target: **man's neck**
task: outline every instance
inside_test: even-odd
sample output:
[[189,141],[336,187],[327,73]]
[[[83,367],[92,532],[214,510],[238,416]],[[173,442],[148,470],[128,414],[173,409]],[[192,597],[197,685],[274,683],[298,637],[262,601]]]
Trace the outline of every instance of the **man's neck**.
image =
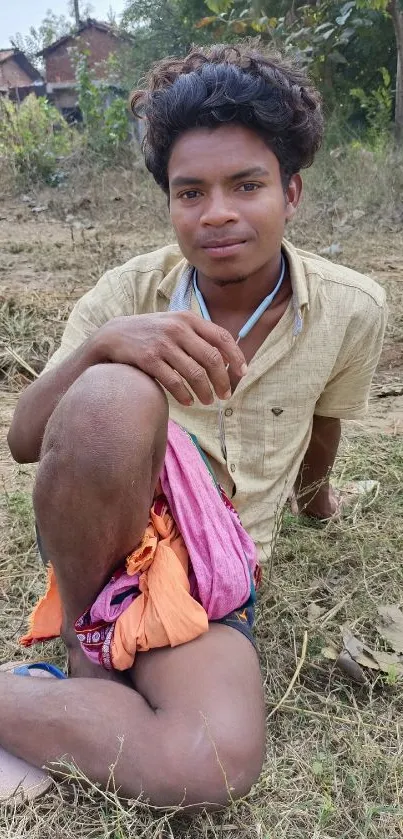
[[224,281],[209,277],[198,271],[197,276],[197,283],[211,316],[214,312],[243,313],[247,316],[259,306],[263,299],[273,291],[279,279],[281,268],[281,253],[274,259],[271,264],[267,264],[253,274],[241,279],[235,275],[233,281]]

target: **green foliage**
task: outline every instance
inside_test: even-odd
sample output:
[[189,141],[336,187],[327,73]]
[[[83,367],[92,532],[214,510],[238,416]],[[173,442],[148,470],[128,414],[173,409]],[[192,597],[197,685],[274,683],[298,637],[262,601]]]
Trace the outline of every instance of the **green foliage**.
[[350,90],[351,95],[357,99],[365,115],[368,127],[367,133],[369,144],[375,149],[381,149],[387,145],[390,134],[390,127],[392,119],[393,97],[391,89],[391,78],[387,69],[383,67],[380,72],[382,79],[382,83],[374,90],[368,94],[361,88],[354,88]]
[[28,31],[28,34],[24,35],[18,32],[11,38],[11,42],[14,47],[21,50],[38,70],[43,71],[43,64],[38,53],[57,39],[72,32],[73,23],[64,15],[56,15],[49,8],[45,17],[38,28],[31,26]]
[[208,15],[209,9],[204,0],[127,0],[126,6],[122,19],[122,27],[133,36],[133,46],[131,52],[131,60],[128,64],[125,75],[126,84],[129,88],[136,86],[154,62],[169,55],[184,56],[194,42],[201,44],[213,42],[215,36],[213,30],[198,24]]
[[9,161],[19,180],[25,184],[34,181],[52,184],[57,182],[62,157],[71,153],[75,143],[75,138],[72,131],[55,107],[43,98],[38,98],[31,94],[19,106],[6,98],[0,98],[0,155]]
[[87,52],[77,52],[75,56],[76,74],[76,79],[78,87],[78,104],[82,114],[84,129],[84,141],[89,149],[105,161],[116,158],[116,154],[123,149],[127,142],[129,135],[129,118],[126,98],[111,95],[111,86],[95,84],[94,71],[89,68]]
[[[283,0],[205,0],[208,6],[215,14],[200,21],[201,26],[212,28],[216,37],[232,40],[240,36],[259,36],[261,43],[297,57],[302,65],[307,67],[312,78],[322,92],[327,114],[337,111],[344,120],[348,117],[351,129],[358,131],[370,123],[373,127],[378,118],[378,125],[383,127],[386,113],[386,124],[390,124],[390,97],[394,84],[388,86],[388,95],[379,88],[379,73],[385,72],[394,79],[396,72],[396,46],[391,19],[387,13],[387,0],[349,0],[341,4],[335,0],[319,0],[315,2],[287,2]],[[361,90],[363,98],[351,97],[351,90]],[[374,113],[378,108],[379,116]]]
[[[73,32],[75,27],[73,3],[69,1],[68,6],[68,16],[61,14],[55,14],[49,7],[44,18],[38,28],[33,27],[29,27],[28,34],[24,35],[19,32],[14,35],[11,39],[12,45],[21,50],[38,70],[42,71],[43,69],[41,58],[38,53],[58,39]],[[87,3],[80,6],[80,12],[82,20],[88,17],[92,10],[91,4]]]

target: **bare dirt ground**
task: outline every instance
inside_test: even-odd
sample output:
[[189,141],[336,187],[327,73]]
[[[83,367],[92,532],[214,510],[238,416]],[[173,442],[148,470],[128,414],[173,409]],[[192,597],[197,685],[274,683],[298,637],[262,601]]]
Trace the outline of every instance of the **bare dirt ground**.
[[[0,813],[0,838],[61,839],[123,839],[127,837],[235,837],[239,839],[332,839],[370,837],[393,839],[403,836],[403,749],[399,725],[403,709],[401,669],[366,671],[364,684],[355,684],[323,657],[321,648],[331,642],[341,647],[340,627],[347,624],[357,636],[378,650],[392,651],[375,629],[379,604],[403,602],[402,552],[403,404],[403,228],[397,224],[381,228],[361,218],[342,231],[327,217],[317,226],[303,215],[289,236],[304,248],[319,251],[338,241],[342,250],[336,260],[376,278],[387,290],[391,315],[383,353],[372,389],[368,418],[347,428],[338,470],[344,478],[380,478],[381,492],[373,507],[358,517],[320,531],[286,515],[272,572],[262,591],[258,625],[258,637],[268,705],[268,758],[261,780],[247,801],[235,805],[223,816],[204,815],[191,823],[174,814],[155,813],[143,804],[122,805],[112,791],[103,797],[94,789],[84,792],[71,767],[65,770],[76,777],[76,787],[61,785],[39,803],[25,808],[3,808]],[[16,642],[29,610],[44,582],[35,554],[30,497],[33,469],[12,463],[5,437],[19,393],[54,350],[71,306],[108,269],[139,253],[159,247],[173,239],[163,200],[145,184],[141,173],[123,173],[60,192],[47,190],[0,201],[0,660],[21,656]],[[62,650],[57,644],[31,654],[64,663]]]

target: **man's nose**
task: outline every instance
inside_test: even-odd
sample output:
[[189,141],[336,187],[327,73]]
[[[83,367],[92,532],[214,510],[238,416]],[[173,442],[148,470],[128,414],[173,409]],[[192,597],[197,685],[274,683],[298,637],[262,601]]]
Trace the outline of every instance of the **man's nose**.
[[208,196],[200,220],[201,224],[215,226],[221,226],[229,222],[235,222],[239,220],[239,216],[232,196],[228,195],[222,190],[216,190]]

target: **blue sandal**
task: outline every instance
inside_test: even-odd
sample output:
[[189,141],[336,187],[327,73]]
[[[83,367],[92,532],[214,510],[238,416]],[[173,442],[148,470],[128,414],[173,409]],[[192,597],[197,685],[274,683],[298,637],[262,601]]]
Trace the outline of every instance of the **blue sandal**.
[[15,666],[13,669],[8,670],[11,674],[31,677],[31,671],[35,671],[46,672],[58,679],[67,679],[67,675],[57,667],[55,665],[44,662],[33,662]]

